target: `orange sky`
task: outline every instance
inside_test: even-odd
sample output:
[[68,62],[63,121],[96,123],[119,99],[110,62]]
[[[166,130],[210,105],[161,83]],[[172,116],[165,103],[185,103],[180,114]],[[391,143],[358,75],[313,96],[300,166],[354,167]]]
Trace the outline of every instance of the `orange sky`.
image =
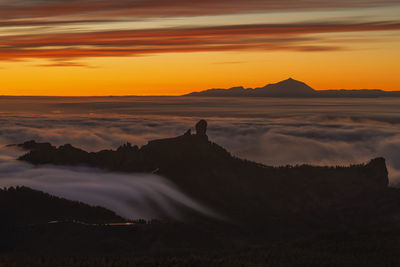
[[176,95],[211,88],[226,88],[234,86],[257,87],[291,77],[305,82],[315,89],[348,89],[375,88],[387,90],[400,90],[400,21],[398,17],[400,6],[394,1],[382,1],[379,5],[370,0],[330,1],[298,1],[284,0],[278,5],[273,1],[248,1],[232,0],[195,2],[175,0],[168,2],[157,0],[151,2],[116,0],[111,7],[108,1],[63,1],[17,1],[0,1],[0,95]]

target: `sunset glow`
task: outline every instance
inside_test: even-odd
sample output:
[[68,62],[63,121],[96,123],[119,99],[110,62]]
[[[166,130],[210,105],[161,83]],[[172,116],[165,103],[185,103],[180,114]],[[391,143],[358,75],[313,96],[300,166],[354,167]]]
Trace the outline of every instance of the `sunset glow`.
[[125,1],[62,1],[8,1],[0,0],[0,95],[177,95],[209,88],[226,88],[234,86],[255,87],[292,77],[306,82],[315,89],[368,89],[400,90],[400,34],[400,6],[397,1],[350,0],[320,1],[257,1],[224,0],[220,1]]

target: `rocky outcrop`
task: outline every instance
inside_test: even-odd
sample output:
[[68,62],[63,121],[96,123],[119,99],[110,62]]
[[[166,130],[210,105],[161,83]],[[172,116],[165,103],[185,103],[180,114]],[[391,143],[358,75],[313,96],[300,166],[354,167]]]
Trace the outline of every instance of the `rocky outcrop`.
[[201,136],[206,136],[207,126],[207,122],[205,120],[201,120],[195,125],[196,131],[196,135]]
[[368,171],[370,177],[371,185],[372,187],[379,188],[387,188],[389,184],[388,173],[385,160],[384,158],[380,157],[381,158],[377,158],[373,159],[365,166]]
[[19,159],[36,164],[88,165],[113,171],[157,173],[166,177],[177,185],[181,190],[224,215],[228,217],[243,221],[257,219],[260,223],[273,219],[294,218],[307,220],[312,217],[325,216],[331,217],[332,222],[339,218],[337,212],[345,206],[363,204],[368,197],[383,196],[388,189],[388,174],[384,158],[373,159],[368,164],[354,165],[347,167],[321,167],[304,165],[300,166],[272,167],[234,157],[222,147],[208,140],[206,133],[207,127],[207,121],[199,121],[196,126],[196,135],[189,131],[178,137],[151,141],[140,148],[129,143],[120,147],[116,150],[106,150],[90,153],[66,144],[57,148],[47,143],[36,143],[32,141],[19,145],[31,151],[24,155]]

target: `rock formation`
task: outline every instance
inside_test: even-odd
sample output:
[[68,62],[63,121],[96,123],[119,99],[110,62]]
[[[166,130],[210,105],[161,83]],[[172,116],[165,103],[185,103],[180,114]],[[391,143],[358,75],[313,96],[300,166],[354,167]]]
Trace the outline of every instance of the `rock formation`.
[[196,127],[196,134],[200,136],[206,136],[207,126],[207,122],[205,120],[201,120],[196,124],[195,129]]
[[384,158],[377,158],[366,164],[343,167],[319,167],[306,165],[281,167],[272,167],[234,157],[222,147],[207,140],[207,121],[201,120],[196,125],[196,134],[192,135],[189,131],[184,135],[173,138],[154,140],[140,148],[127,144],[116,150],[106,150],[89,153],[68,145],[57,148],[47,143],[42,144],[31,141],[19,146],[31,150],[19,159],[36,164],[86,165],[113,171],[157,173],[169,179],[187,194],[227,217],[240,221],[255,220],[258,224],[279,220],[287,223],[321,219],[333,224],[342,219],[343,207],[360,212],[372,212],[371,207],[385,201],[380,200],[367,205],[365,199],[385,199],[388,195],[388,174]]

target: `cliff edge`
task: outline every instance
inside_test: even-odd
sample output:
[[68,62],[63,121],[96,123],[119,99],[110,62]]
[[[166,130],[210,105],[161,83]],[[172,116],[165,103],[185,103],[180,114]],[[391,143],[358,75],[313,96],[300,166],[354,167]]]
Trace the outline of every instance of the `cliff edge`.
[[371,204],[362,204],[385,195],[388,190],[388,173],[384,158],[376,158],[365,164],[336,167],[302,165],[298,166],[272,167],[235,157],[222,147],[210,141],[207,136],[207,122],[203,120],[196,125],[196,133],[192,135],[191,130],[177,137],[150,141],[142,147],[134,146],[128,143],[115,150],[104,150],[97,152],[87,152],[68,144],[56,147],[48,143],[26,142],[18,146],[30,151],[19,159],[35,164],[83,165],[121,172],[141,172],[156,173],[167,178],[178,186],[181,190],[227,217],[242,221],[255,220],[262,222],[294,218],[298,221],[319,217],[328,218],[336,218],[353,207],[360,212],[371,212]]

